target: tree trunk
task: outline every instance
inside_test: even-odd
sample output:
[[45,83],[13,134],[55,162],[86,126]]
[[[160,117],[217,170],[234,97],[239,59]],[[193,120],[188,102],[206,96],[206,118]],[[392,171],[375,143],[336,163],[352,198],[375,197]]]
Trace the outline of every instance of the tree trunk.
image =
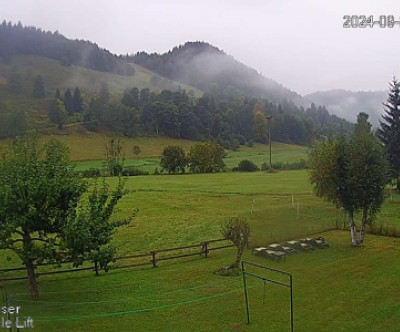
[[37,282],[34,265],[32,259],[28,259],[26,263],[26,267],[28,280],[29,284],[30,296],[31,300],[38,300],[39,298]]
[[94,265],[96,276],[99,276],[98,268],[98,264],[97,260],[93,263],[95,263],[95,267]]
[[230,269],[235,269],[239,268],[241,259],[243,252],[243,248],[238,248],[237,256],[236,260],[230,267]]
[[363,209],[362,217],[362,221],[360,235],[360,239],[359,243],[361,247],[363,244],[365,233],[365,227],[367,223],[368,211],[368,209],[366,208]]
[[352,212],[350,213],[349,214],[349,220],[351,236],[352,246],[360,246],[359,241],[357,238],[357,232],[356,225],[354,221],[354,216]]

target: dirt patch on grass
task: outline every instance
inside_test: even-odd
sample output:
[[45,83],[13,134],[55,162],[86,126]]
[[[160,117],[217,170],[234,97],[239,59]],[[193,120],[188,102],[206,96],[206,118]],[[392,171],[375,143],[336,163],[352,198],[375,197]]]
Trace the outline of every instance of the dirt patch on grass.
[[233,323],[229,325],[230,330],[233,331],[243,331],[245,328],[245,324],[241,323]]

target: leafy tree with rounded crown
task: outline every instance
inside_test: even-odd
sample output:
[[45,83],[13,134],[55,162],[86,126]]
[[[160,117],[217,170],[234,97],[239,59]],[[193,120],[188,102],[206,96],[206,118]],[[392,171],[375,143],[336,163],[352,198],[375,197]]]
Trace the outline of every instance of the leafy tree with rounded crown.
[[66,252],[61,245],[61,240],[64,236],[66,226],[69,220],[74,218],[78,202],[86,187],[84,182],[74,173],[73,168],[69,162],[68,150],[64,143],[54,140],[50,141],[40,150],[35,141],[23,141],[19,139],[3,154],[0,164],[0,249],[7,249],[15,252],[26,268],[31,299],[37,300],[39,296],[34,265],[43,261],[56,262],[65,259]]
[[[353,133],[350,138],[343,135],[338,136],[314,146],[310,153],[310,180],[314,187],[314,191],[317,196],[323,197],[345,211],[348,215],[351,234],[352,246],[359,246],[363,245],[366,224],[372,224],[383,202],[384,196],[384,188],[388,181],[388,165],[383,148],[379,140],[371,131],[371,126],[368,121],[368,114],[360,113]],[[362,211],[360,236],[357,238],[357,228],[354,216],[357,211]]]
[[162,168],[168,170],[168,174],[175,174],[179,172],[185,173],[185,168],[188,164],[188,160],[184,150],[181,146],[167,146],[163,151],[160,164]]
[[107,272],[109,269],[109,263],[115,261],[116,248],[110,245],[112,235],[118,227],[129,224],[132,218],[137,214],[138,210],[134,209],[133,215],[129,218],[110,222],[109,220],[118,202],[126,192],[123,191],[125,182],[120,178],[115,189],[110,193],[104,178],[101,187],[98,186],[98,180],[95,178],[93,186],[89,195],[87,204],[78,208],[77,216],[68,223],[65,238],[65,245],[69,250],[68,255],[73,262],[74,266],[78,266],[87,261],[93,262],[96,275],[99,276],[99,268]]
[[202,143],[198,143],[191,147],[188,155],[190,168],[191,172],[196,173],[205,173],[218,172],[223,171],[226,167],[223,160],[226,154],[224,149],[218,144],[213,143],[209,142],[204,142]]

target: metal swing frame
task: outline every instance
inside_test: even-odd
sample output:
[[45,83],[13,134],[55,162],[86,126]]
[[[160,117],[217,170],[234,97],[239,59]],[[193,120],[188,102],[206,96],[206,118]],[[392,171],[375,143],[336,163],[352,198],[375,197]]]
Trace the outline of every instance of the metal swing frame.
[[[290,318],[291,332],[295,331],[294,330],[294,322],[293,315],[294,317],[293,300],[293,289],[292,285],[293,281],[292,274],[285,271],[280,270],[267,267],[262,265],[247,261],[242,261],[242,269],[243,283],[245,299],[247,320],[247,323],[250,324],[250,317],[249,310],[248,295],[246,281],[246,275],[253,277],[257,279],[263,280],[264,284],[264,289],[266,282],[270,282],[290,289]],[[289,283],[286,283],[279,281],[271,279],[249,272],[244,268],[248,265],[264,269],[270,271],[282,274],[289,277]]]

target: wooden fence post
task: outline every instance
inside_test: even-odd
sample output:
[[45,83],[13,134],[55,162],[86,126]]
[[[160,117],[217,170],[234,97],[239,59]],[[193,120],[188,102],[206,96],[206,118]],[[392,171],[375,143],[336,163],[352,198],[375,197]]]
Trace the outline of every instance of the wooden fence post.
[[156,262],[156,251],[151,251],[152,258],[151,262],[152,260],[153,267],[157,267]]
[[208,248],[208,242],[202,242],[201,244],[202,248],[201,246],[201,250],[200,254],[204,254],[203,253],[205,254],[205,258],[209,257],[208,256],[209,251]]

